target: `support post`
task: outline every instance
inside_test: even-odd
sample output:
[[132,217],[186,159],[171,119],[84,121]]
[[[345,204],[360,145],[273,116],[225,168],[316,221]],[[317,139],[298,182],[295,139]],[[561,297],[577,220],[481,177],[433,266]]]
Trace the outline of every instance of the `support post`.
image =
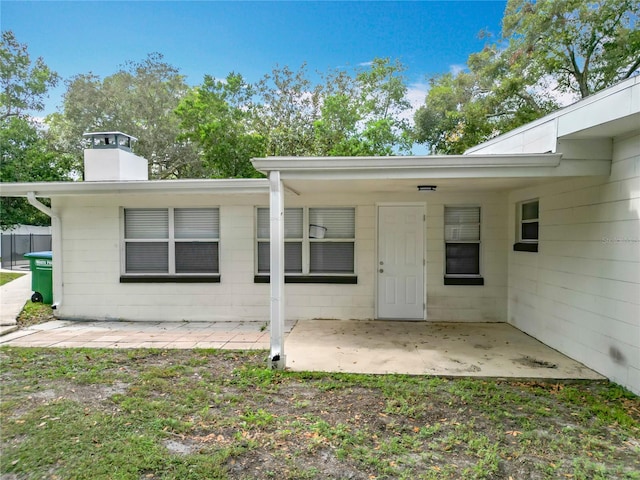
[[268,364],[271,369],[284,369],[286,365],[284,346],[284,322],[285,310],[284,305],[285,301],[284,288],[284,190],[279,171],[273,171],[269,173],[270,189],[270,287],[271,291],[270,300],[270,353]]

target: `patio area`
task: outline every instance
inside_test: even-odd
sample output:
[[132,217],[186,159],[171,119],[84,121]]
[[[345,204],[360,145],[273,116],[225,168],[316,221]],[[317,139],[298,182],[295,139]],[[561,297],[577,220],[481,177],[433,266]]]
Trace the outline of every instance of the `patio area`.
[[441,323],[394,321],[356,321],[312,320],[297,323],[285,342],[288,367],[293,370],[381,374],[394,373],[421,375],[565,379],[605,379],[601,375],[540,342],[510,325],[503,323]]
[[[501,323],[431,323],[425,322],[309,320],[287,322],[285,327],[287,366],[290,370],[384,374],[395,373],[422,375],[600,380],[604,377],[509,325]],[[74,321],[56,320],[16,331],[0,337],[0,345],[30,347],[134,348],[190,349],[195,348],[236,349],[269,349],[269,322],[164,322]]]

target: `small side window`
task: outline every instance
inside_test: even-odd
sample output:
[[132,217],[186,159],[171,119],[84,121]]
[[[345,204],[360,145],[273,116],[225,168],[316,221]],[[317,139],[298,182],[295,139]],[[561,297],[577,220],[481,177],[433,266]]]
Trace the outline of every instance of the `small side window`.
[[514,246],[514,251],[523,251],[538,252],[539,228],[539,200],[535,199],[518,204],[518,223],[517,242]]
[[445,272],[444,285],[483,285],[484,281],[480,274],[480,246],[481,214],[480,207],[452,206],[445,206],[444,218],[445,236]]

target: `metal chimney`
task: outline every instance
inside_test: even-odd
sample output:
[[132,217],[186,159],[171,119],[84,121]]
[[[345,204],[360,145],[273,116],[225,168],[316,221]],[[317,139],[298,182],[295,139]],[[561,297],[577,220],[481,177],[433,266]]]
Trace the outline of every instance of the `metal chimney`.
[[87,132],[82,137],[89,138],[90,146],[84,150],[84,181],[117,181],[148,180],[148,164],[147,160],[132,153],[131,147],[136,138],[121,132]]

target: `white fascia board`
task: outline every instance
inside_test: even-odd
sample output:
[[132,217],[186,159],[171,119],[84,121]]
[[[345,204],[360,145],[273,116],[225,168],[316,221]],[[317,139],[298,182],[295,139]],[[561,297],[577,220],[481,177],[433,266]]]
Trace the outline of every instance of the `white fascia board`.
[[186,180],[127,181],[121,182],[48,182],[26,183],[0,183],[0,197],[25,197],[30,192],[34,192],[36,197],[45,197],[87,195],[139,194],[159,193],[168,194],[262,194],[269,195],[269,183],[267,179],[190,179]]
[[401,175],[403,171],[418,172],[427,172],[433,170],[462,170],[470,168],[491,169],[533,167],[555,167],[559,165],[561,156],[550,154],[510,154],[508,155],[476,155],[472,157],[463,155],[439,156],[337,157],[278,157],[256,158],[252,160],[255,168],[262,172],[279,171],[284,174],[288,174],[304,172],[316,172],[320,174],[325,174],[329,172],[348,172],[357,177],[358,172],[378,173],[382,179],[396,174]]

